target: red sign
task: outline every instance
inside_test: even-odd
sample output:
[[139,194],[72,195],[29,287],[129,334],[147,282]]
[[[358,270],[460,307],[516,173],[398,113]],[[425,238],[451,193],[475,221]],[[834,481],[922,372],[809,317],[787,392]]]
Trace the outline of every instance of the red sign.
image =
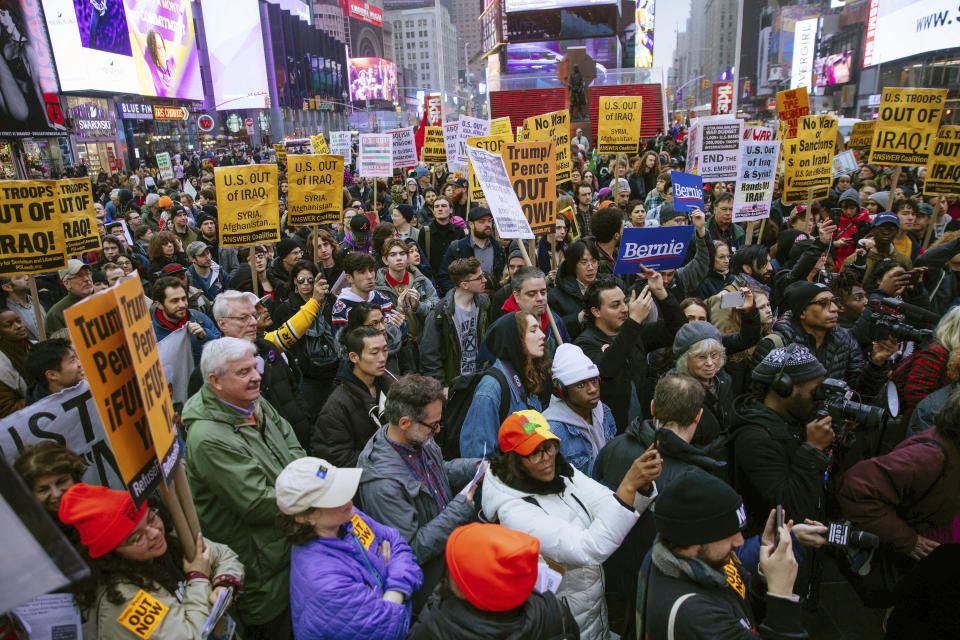
[[214,127],[215,123],[213,119],[210,115],[206,114],[202,114],[198,117],[197,122],[198,128],[202,131],[207,132],[211,131]]
[[382,27],[383,23],[383,10],[379,7],[368,3],[362,0],[341,0],[341,6],[347,14],[348,17],[357,19],[377,27]]
[[424,106],[425,118],[427,126],[441,126],[442,122],[441,96],[424,96]]
[[733,83],[714,83],[713,87],[711,115],[723,115],[730,114],[732,109]]
[[189,116],[189,112],[185,107],[166,105],[153,105],[154,119],[157,120],[186,120]]

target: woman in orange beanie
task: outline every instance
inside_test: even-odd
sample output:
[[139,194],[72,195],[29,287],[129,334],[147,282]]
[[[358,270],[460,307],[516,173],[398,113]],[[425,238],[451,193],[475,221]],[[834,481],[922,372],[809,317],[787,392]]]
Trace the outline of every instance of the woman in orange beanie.
[[222,591],[232,586],[235,593],[241,591],[244,569],[231,548],[196,536],[197,554],[193,561],[186,561],[176,536],[168,533],[161,510],[142,505],[137,509],[128,493],[78,482],[70,487],[61,497],[58,514],[62,522],[75,526],[86,553],[84,558],[91,570],[91,577],[75,586],[74,595],[84,617],[84,638],[88,640],[121,640],[133,637],[183,640],[200,639],[203,626]]

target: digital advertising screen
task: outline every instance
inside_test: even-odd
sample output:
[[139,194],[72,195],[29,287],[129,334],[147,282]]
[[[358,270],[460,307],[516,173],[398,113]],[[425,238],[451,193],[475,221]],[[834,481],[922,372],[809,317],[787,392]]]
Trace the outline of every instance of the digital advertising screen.
[[[252,108],[264,108],[269,89],[260,18],[259,2],[255,0],[201,0],[203,15],[210,18],[203,21],[217,111]],[[215,18],[230,15],[230,21]]]
[[960,6],[953,0],[870,0],[866,24],[863,67],[867,67],[927,52],[958,47],[957,31],[960,24]]
[[814,76],[814,86],[820,87],[851,82],[852,78],[853,51],[847,51],[840,53],[834,54],[814,60],[813,72]]
[[192,12],[190,0],[43,0],[48,30],[56,61],[61,87],[65,91],[96,90],[195,100],[203,99],[203,94]]
[[396,67],[393,62],[379,58],[368,57],[366,58],[350,58],[349,63],[349,89],[351,97],[354,101],[379,100],[395,103],[399,102]]
[[383,28],[383,10],[362,0],[340,0],[340,5],[347,20],[347,24],[350,31],[350,55],[359,58],[373,57],[380,58],[384,57]]
[[578,6],[567,8],[506,14],[507,33],[506,42],[514,43],[616,36],[618,27],[619,13],[617,4]]
[[618,0],[504,0],[504,7],[506,12],[514,12],[549,9],[559,9],[573,7],[600,5],[617,4]]
[[507,74],[535,73],[555,76],[558,65],[570,47],[584,46],[587,54],[597,62],[597,78],[602,80],[607,70],[617,68],[620,57],[620,43],[617,37],[574,40],[548,41],[510,44],[506,46]]
[[653,64],[654,40],[655,0],[636,0],[635,17],[635,51],[634,68],[651,68]]

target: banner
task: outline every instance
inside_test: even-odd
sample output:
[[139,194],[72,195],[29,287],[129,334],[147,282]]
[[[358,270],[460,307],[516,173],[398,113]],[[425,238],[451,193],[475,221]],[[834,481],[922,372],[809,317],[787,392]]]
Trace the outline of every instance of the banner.
[[288,224],[298,226],[339,222],[343,204],[344,160],[340,155],[290,155],[288,165]]
[[782,201],[786,204],[806,203],[810,197],[817,200],[827,198],[832,181],[832,162],[836,138],[837,120],[831,116],[806,116],[800,119],[798,127],[798,137],[784,141],[785,167],[784,187]]
[[737,187],[734,193],[733,218],[734,223],[761,219],[769,217],[781,142],[771,140],[744,143],[740,174]]
[[[489,131],[489,121],[468,116],[460,116],[458,122],[455,157],[457,167],[456,172],[468,174],[468,167],[467,140],[471,138],[487,136]],[[450,163],[451,157],[448,150],[448,167]],[[449,170],[454,171],[453,167]]]
[[809,115],[810,111],[809,106],[809,97],[807,88],[802,87],[798,88],[777,92],[777,103],[778,119],[787,123],[789,127],[784,137],[777,139],[794,138],[797,136],[797,130],[799,118]]
[[459,126],[458,122],[442,124],[445,152],[445,157],[448,170],[452,173],[465,173],[467,170],[466,163],[461,167],[457,160],[457,146],[458,130]]
[[[467,141],[468,146],[484,149],[492,153],[501,153],[501,150],[505,144],[512,142],[512,136],[507,135],[493,135],[470,138]],[[477,180],[471,164],[468,162],[468,174],[470,189],[470,200],[477,202],[484,199],[482,188]]]
[[156,159],[160,177],[165,180],[170,180],[174,178],[171,158],[169,152],[156,153]]
[[311,136],[311,147],[314,154],[326,155],[330,153],[329,148],[325,139],[322,134],[319,134]]
[[61,215],[67,255],[75,255],[90,251],[100,250],[102,247],[97,225],[96,213],[93,207],[92,183],[89,178],[76,178],[57,181],[57,192],[58,210]]
[[869,121],[854,123],[850,137],[846,144],[847,148],[859,151],[869,151],[872,143],[876,121]]
[[623,228],[617,260],[614,270],[615,275],[640,273],[640,266],[659,271],[678,268],[683,264],[687,249],[695,229],[693,226],[669,226],[665,227],[627,227]]
[[482,149],[467,147],[468,157],[473,166],[493,216],[499,237],[503,239],[531,239],[535,237],[523,212],[520,203],[509,178],[503,158],[498,154],[493,154]]
[[343,156],[345,165],[350,164],[352,160],[351,137],[350,131],[335,131],[330,133],[330,154]]
[[711,115],[726,115],[730,114],[732,110],[733,94],[733,82],[724,82],[722,83],[713,83],[712,88]]
[[0,181],[0,275],[15,275],[47,272],[66,267],[64,228],[57,212],[58,202],[58,188],[55,180],[37,180],[33,181]]
[[275,151],[278,163],[286,163],[287,153],[285,145],[281,143],[277,143],[272,145]]
[[500,151],[514,192],[531,229],[534,234],[551,233],[556,229],[556,186],[555,155],[552,141],[516,143],[508,141]]
[[774,131],[768,128],[760,126],[745,125],[743,135],[743,142],[756,142],[773,141],[775,137]]
[[571,179],[570,133],[570,121],[569,110],[565,109],[527,118],[524,122],[521,142],[542,141],[553,140],[555,144],[556,166],[556,177],[557,183],[562,183]]
[[505,134],[513,138],[513,131],[511,127],[510,117],[500,117],[502,118],[497,118],[490,121],[489,136]]
[[247,166],[216,167],[214,171],[218,210],[220,246],[246,246],[267,242],[276,242],[280,240],[278,197],[278,169],[276,165],[251,165]]
[[870,162],[876,164],[907,166],[925,165],[937,134],[947,94],[947,89],[899,88],[884,88],[870,152]]
[[442,100],[440,95],[429,95],[424,97],[424,105],[425,119],[428,126],[433,127],[439,127],[442,123]]
[[743,121],[728,118],[706,119],[701,123],[701,132],[698,174],[704,182],[728,180],[737,180],[740,163],[740,142],[743,136]]
[[702,211],[705,209],[702,178],[697,175],[683,173],[675,171],[671,171],[671,176],[674,200],[673,201],[673,206],[676,211],[683,212],[689,212],[697,208]]
[[599,111],[597,153],[619,153],[636,154],[641,141],[641,125],[642,99],[638,97],[616,97],[600,96],[599,101]]
[[412,128],[403,128],[385,132],[392,137],[391,148],[393,168],[406,168],[416,166],[418,162],[414,134]]
[[832,164],[832,177],[835,178],[845,175],[849,175],[857,171],[859,167],[855,153],[851,148],[841,153],[833,156]]
[[389,177],[393,176],[392,151],[392,136],[388,134],[359,134],[359,149],[357,165],[359,173],[362,177]]
[[960,194],[960,126],[944,126],[939,129],[933,148],[926,165],[926,173],[924,185],[924,195],[951,195]]
[[439,126],[431,126],[425,128],[425,132],[424,143],[422,153],[422,161],[428,163],[446,163],[446,149],[443,132],[443,128]]

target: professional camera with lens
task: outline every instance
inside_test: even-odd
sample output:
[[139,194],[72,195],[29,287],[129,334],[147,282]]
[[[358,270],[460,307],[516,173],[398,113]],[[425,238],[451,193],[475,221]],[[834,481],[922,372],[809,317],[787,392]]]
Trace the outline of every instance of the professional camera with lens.
[[880,428],[887,420],[887,412],[882,408],[859,403],[851,400],[854,393],[844,381],[827,377],[818,387],[815,396],[821,407],[818,413],[823,416],[830,415],[834,421],[833,425],[835,432],[840,435],[846,420],[868,429]]
[[911,341],[921,345],[933,339],[933,331],[926,329],[919,329],[906,322],[905,304],[893,298],[886,298],[872,297],[867,303],[874,315],[870,330],[870,341],[886,340],[892,335],[900,341]]

